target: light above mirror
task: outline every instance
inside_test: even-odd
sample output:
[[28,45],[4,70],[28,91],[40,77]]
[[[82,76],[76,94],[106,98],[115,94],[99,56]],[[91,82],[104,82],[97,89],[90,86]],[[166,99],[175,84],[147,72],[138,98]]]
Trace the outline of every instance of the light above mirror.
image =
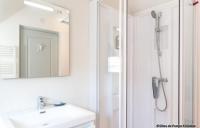
[[32,1],[26,0],[24,0],[24,4],[30,6],[44,10],[52,12],[54,11],[54,9],[48,6],[38,3]]

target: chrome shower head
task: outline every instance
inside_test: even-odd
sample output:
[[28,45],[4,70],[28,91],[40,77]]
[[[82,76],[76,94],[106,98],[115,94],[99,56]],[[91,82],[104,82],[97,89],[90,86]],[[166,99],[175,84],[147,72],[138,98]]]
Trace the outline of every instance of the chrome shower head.
[[154,19],[158,18],[157,17],[157,15],[155,11],[153,11],[155,10],[151,11],[151,14]]

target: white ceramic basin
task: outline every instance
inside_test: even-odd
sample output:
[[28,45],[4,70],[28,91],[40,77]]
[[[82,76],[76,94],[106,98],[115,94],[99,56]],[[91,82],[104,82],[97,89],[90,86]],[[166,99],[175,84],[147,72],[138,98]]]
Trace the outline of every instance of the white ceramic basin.
[[91,112],[81,108],[71,105],[64,105],[66,106],[50,108],[45,110],[46,112],[42,114],[35,110],[36,111],[29,111],[21,112],[9,115],[9,117],[8,117],[10,121],[13,124],[14,128],[70,128],[76,126],[96,120],[95,119],[95,113]]

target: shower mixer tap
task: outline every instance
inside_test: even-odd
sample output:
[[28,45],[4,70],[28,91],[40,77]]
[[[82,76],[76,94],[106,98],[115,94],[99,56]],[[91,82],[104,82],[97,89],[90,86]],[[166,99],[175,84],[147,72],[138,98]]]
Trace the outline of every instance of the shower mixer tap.
[[159,97],[159,89],[161,84],[169,82],[168,81],[168,79],[166,78],[164,78],[152,77],[152,83],[153,95],[154,99],[158,99]]
[[153,81],[157,80],[159,84],[160,83],[163,82],[163,83],[167,83],[168,81],[168,79],[166,78],[153,77],[152,78]]
[[154,99],[158,99],[159,95],[158,97],[159,93],[158,95],[159,91],[158,86],[158,78],[157,77],[153,77],[152,80],[152,85],[153,93],[153,97]]
[[159,83],[167,83],[168,81],[168,79],[166,78],[159,78]]
[[155,28],[155,32],[161,32],[161,29],[159,28]]

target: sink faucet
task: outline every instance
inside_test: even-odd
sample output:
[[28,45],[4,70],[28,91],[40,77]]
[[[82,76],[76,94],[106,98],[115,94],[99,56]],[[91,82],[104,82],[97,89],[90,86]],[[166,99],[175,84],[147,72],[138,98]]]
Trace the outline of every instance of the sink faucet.
[[47,106],[46,99],[45,97],[39,96],[37,100],[37,104],[38,110],[40,113],[45,113],[44,107],[45,108]]
[[41,113],[45,113],[45,107],[50,106],[56,107],[63,106],[67,103],[61,102],[54,102],[56,101],[52,102],[50,102],[49,103],[48,98],[40,96],[39,96],[37,100],[37,107],[39,112]]

